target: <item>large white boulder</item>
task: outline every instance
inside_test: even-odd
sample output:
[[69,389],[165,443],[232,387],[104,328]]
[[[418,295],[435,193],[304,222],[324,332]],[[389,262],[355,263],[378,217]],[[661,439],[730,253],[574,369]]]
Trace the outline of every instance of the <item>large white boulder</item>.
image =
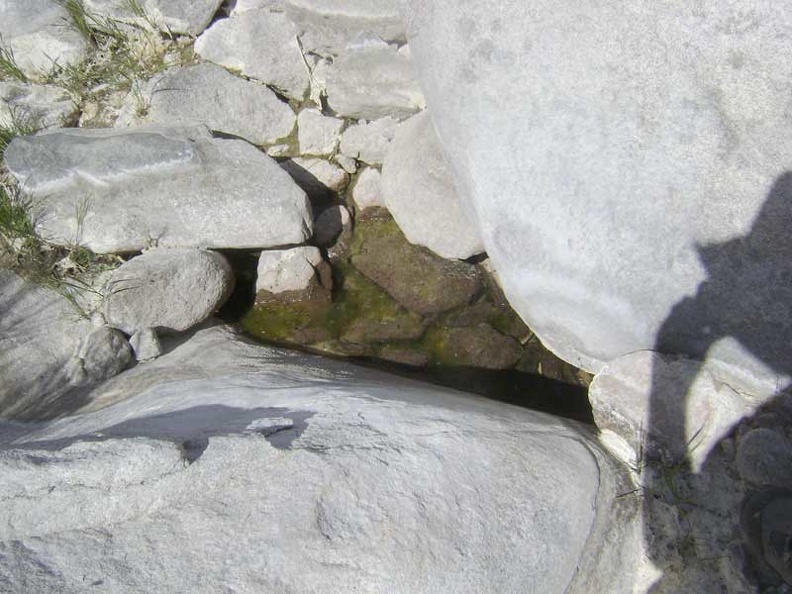
[[484,244],[497,269],[510,302],[549,348],[566,360],[595,372],[611,359],[639,349],[656,347],[700,357],[715,340],[730,335],[737,340],[715,344],[709,356],[738,367],[747,365],[746,350],[772,367],[788,369],[792,336],[789,221],[792,210],[792,181],[784,174],[792,165],[789,100],[792,88],[787,57],[792,51],[792,2],[756,3],[752,1],[683,3],[642,0],[630,3],[535,3],[518,0],[467,2],[463,14],[454,0],[410,0],[408,4],[411,52],[454,175],[477,219]]
[[216,22],[196,40],[195,51],[204,58],[272,86],[284,94],[297,100],[303,100],[310,89],[309,73],[293,26],[284,14],[266,9],[246,11]]
[[126,262],[112,272],[107,281],[104,305],[104,314],[108,323],[130,335],[149,328],[168,331],[185,331],[203,321],[215,312],[229,296],[234,286],[234,278],[229,264],[221,254],[212,251],[180,248],[150,249]]
[[382,187],[385,204],[408,240],[412,243],[425,246],[444,258],[465,259],[484,251],[483,244],[468,205],[460,199],[437,137],[429,113],[423,112],[411,118],[399,128],[385,158],[382,170]]
[[629,592],[634,572],[634,499],[614,497],[624,488],[621,475],[583,428],[538,413],[323,359],[247,344],[223,326],[203,330],[161,358],[128,371],[93,392],[92,412],[1,433],[0,572],[9,591],[72,592],[93,584],[113,592],[214,592],[223,590],[281,592],[507,593],[514,592]]
[[81,244],[96,252],[131,252],[153,246],[168,247],[259,248],[301,243],[311,236],[312,216],[306,195],[272,159],[241,139],[213,139],[205,129],[141,128],[129,130],[66,130],[14,139],[5,152],[5,163],[35,206],[39,232],[50,241],[65,245]]
[[126,127],[144,124],[158,124],[172,126],[202,124],[213,131],[240,137],[256,145],[273,145],[289,137],[295,127],[296,117],[292,109],[263,84],[245,80],[230,73],[222,67],[208,62],[191,66],[171,68],[151,79],[141,90],[129,93],[115,127]]

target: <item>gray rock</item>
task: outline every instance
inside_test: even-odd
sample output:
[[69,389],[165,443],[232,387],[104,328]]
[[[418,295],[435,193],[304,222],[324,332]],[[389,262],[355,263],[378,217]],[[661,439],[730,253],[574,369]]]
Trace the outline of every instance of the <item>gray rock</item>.
[[[595,376],[590,386],[589,395],[595,422],[606,435],[606,443],[614,454],[628,464],[636,464],[642,452],[669,460],[680,460],[687,455],[694,469],[698,470],[718,443],[751,408],[743,396],[746,387],[724,369],[681,357],[666,357],[650,351],[639,351],[614,360]],[[680,393],[687,395],[682,400],[682,410],[677,407]],[[650,419],[650,409],[654,410],[654,416]]]
[[9,1],[0,3],[0,35],[3,47],[13,52],[16,63],[26,76],[35,80],[45,78],[46,74],[53,70],[55,64],[63,67],[75,65],[85,58],[88,49],[85,40],[70,23],[67,11],[55,0],[27,0],[23,2]]
[[444,258],[465,259],[485,251],[472,213],[459,196],[428,113],[424,112],[410,119],[399,128],[382,168],[382,189],[386,206],[410,242],[427,247]]
[[136,24],[140,26],[154,25],[164,32],[182,34],[193,36],[199,35],[209,24],[221,5],[223,0],[138,0],[138,4],[146,16],[139,15],[133,8],[129,0],[82,0],[86,8],[92,13],[124,22]]
[[356,160],[352,158],[346,156],[342,154],[336,154],[334,157],[335,162],[339,164],[347,173],[352,174],[356,172],[358,168],[358,164]]
[[95,329],[82,340],[75,357],[71,363],[77,373],[72,375],[72,384],[77,385],[94,385],[116,375],[125,369],[132,361],[132,350],[125,336],[117,330],[109,326],[102,326]]
[[230,18],[219,20],[196,40],[195,51],[204,58],[272,86],[289,97],[302,101],[309,92],[309,73],[292,24],[284,14],[261,9],[242,12]]
[[352,197],[357,208],[361,210],[374,207],[384,207],[385,203],[381,187],[381,174],[379,170],[369,167],[360,172],[352,189]]
[[94,411],[15,432],[12,446],[1,449],[0,572],[9,591],[78,592],[93,582],[116,593],[223,590],[290,592],[474,592],[629,592],[634,570],[635,498],[615,498],[627,486],[619,470],[597,446],[587,429],[539,413],[318,358],[247,344],[222,327],[203,330],[161,358],[128,371],[92,393]]
[[281,166],[309,196],[323,196],[329,193],[339,193],[346,187],[349,181],[349,176],[343,169],[327,160],[314,157],[296,157],[280,163]]
[[215,252],[193,249],[171,248],[149,250],[123,264],[111,274],[107,284],[104,314],[109,324],[132,336],[139,331],[151,328],[169,331],[185,331],[206,319],[223,304],[233,289],[234,279],[230,266],[223,256]]
[[314,241],[319,247],[328,248],[332,246],[343,232],[351,232],[352,222],[350,214],[346,207],[342,205],[333,205],[322,211],[316,218],[314,222]]
[[62,245],[82,244],[97,253],[137,251],[153,245],[179,247],[259,248],[301,243],[311,235],[311,215],[307,197],[275,162],[242,140],[212,139],[205,130],[152,128],[131,130],[64,130],[32,137],[16,138],[5,151],[5,164],[21,183],[23,190],[36,203],[40,233],[49,240]]
[[424,104],[423,94],[413,73],[410,59],[378,38],[361,37],[346,48],[338,58],[320,71],[314,70],[314,75],[326,89],[328,106],[338,115],[358,119],[373,120],[389,116],[404,119],[423,108]]
[[129,342],[134,352],[135,358],[139,361],[146,361],[154,359],[160,356],[163,352],[159,338],[155,330],[151,328],[146,328],[136,332],[130,337]]
[[784,488],[792,488],[792,444],[786,436],[783,431],[760,427],[752,430],[740,436],[737,449],[736,464],[742,478],[752,483],[756,486],[772,486]]
[[482,323],[475,326],[463,327],[443,328],[437,331],[435,340],[442,342],[442,363],[446,365],[472,367],[497,370],[513,368],[521,358],[522,350],[519,342],[512,337],[503,335],[488,324]]
[[74,122],[77,116],[78,110],[77,105],[65,89],[52,85],[40,85],[27,83],[0,81],[0,127],[12,128],[16,125],[28,123],[40,129],[61,127]]
[[10,270],[0,270],[0,378],[0,416],[8,418],[26,418],[47,412],[54,417],[69,403],[60,400],[83,379],[74,374],[74,358],[83,342],[94,330],[90,322],[81,316],[70,301],[54,290],[25,281]]
[[208,63],[203,63],[191,66],[171,68],[149,81],[140,92],[129,93],[116,127],[139,125],[144,123],[174,126],[203,124],[213,131],[240,137],[256,145],[273,145],[289,137],[295,126],[296,116],[289,106],[281,101],[272,91],[262,84],[244,80],[233,75],[220,66]]
[[400,13],[400,5],[398,0],[285,0],[287,14],[295,25],[305,50],[324,56],[337,56],[362,33],[371,33],[388,42],[402,43],[406,40],[404,23]]
[[702,358],[702,343],[731,334],[739,340],[721,342],[708,356],[757,374],[764,373],[737,343],[741,340],[759,358],[788,369],[792,317],[789,313],[790,211],[788,171],[792,157],[788,102],[792,87],[786,56],[792,52],[787,3],[757,5],[749,0],[706,6],[643,1],[632,3],[628,12],[618,3],[551,5],[509,0],[496,5],[489,0],[466,2],[463,17],[455,0],[409,0],[407,10],[413,59],[456,181],[476,213],[486,250],[497,267],[510,302],[547,346],[564,359],[595,373],[618,355],[655,346],[657,336],[675,304],[682,303],[666,332],[666,349]]
[[265,303],[269,301],[288,302],[306,301],[317,299],[324,301],[329,300],[332,287],[332,274],[329,266],[323,259],[319,249],[313,246],[303,246],[295,248],[282,250],[263,250],[258,260],[256,287],[257,303]]
[[344,120],[323,115],[319,109],[303,109],[297,117],[299,150],[301,155],[328,156],[335,152],[338,145],[340,132],[344,125]]
[[266,8],[271,10],[275,9],[280,11],[284,8],[286,0],[236,0],[231,11],[231,15],[233,15],[250,10],[254,10]]
[[348,127],[342,135],[340,143],[340,150],[344,155],[354,158],[370,165],[382,165],[389,146],[396,132],[398,121],[394,118],[388,116],[371,122],[363,121]]

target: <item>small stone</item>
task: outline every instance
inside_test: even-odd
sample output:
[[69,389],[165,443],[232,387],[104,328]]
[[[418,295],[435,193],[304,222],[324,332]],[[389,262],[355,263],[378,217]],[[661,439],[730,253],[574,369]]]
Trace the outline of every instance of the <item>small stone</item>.
[[408,341],[417,340],[423,335],[425,326],[421,316],[413,312],[401,310],[396,315],[385,318],[360,317],[352,322],[341,337],[341,341],[361,344],[401,340]]
[[329,300],[332,287],[332,272],[328,264],[324,261],[318,248],[311,246],[303,246],[295,248],[282,250],[268,250],[261,253],[257,268],[256,303],[265,303],[272,300],[286,303],[313,300]]
[[347,156],[342,154],[336,154],[334,158],[337,163],[349,174],[353,174],[358,170],[358,165],[356,159]]
[[352,189],[352,197],[355,204],[360,210],[375,207],[384,207],[385,203],[382,195],[380,171],[371,167],[367,167],[359,174],[355,183]]
[[433,342],[438,345],[436,355],[442,364],[490,369],[508,369],[514,367],[520,359],[522,352],[520,344],[513,338],[502,334],[486,323],[469,327],[443,328],[435,332],[433,336]]
[[752,430],[740,437],[738,443],[736,461],[738,469],[742,478],[756,486],[772,486],[792,489],[792,444],[784,434],[782,430],[774,430],[761,427]]
[[0,127],[12,128],[20,124],[29,124],[38,129],[54,128],[66,126],[75,121],[78,111],[77,105],[65,89],[52,85],[41,85],[9,81],[0,81]]
[[333,205],[320,213],[314,222],[314,241],[319,247],[328,248],[335,244],[340,235],[351,230],[351,217],[346,207],[342,205]]
[[126,337],[116,329],[109,326],[102,326],[94,330],[82,340],[77,353],[84,375],[81,382],[76,385],[90,385],[99,383],[116,375],[129,366],[132,360],[132,351]]
[[378,357],[384,360],[403,365],[414,367],[426,367],[430,361],[430,356],[425,352],[396,347],[391,345],[386,345],[378,351]]
[[299,147],[301,155],[328,156],[335,151],[339,140],[339,136],[344,125],[344,121],[340,119],[323,115],[319,109],[303,109],[297,117]]
[[287,96],[300,101],[306,97],[310,88],[309,75],[297,38],[296,32],[288,18],[282,13],[271,12],[267,9],[247,10],[216,22],[196,40],[195,51],[203,58],[272,86]]
[[136,359],[141,362],[155,359],[161,355],[163,351],[161,344],[156,332],[153,328],[144,328],[134,333],[130,338],[129,342],[134,352]]
[[222,255],[210,251],[180,248],[150,249],[125,263],[113,272],[108,283],[105,312],[108,323],[130,335],[142,330],[150,328],[181,332],[189,329],[207,318],[222,305],[230,294],[234,283],[231,267]]
[[399,121],[389,116],[370,122],[363,121],[348,127],[341,136],[340,151],[345,155],[371,165],[378,165],[382,164],[389,146],[396,132]]
[[324,159],[312,157],[295,157],[280,164],[282,168],[288,172],[299,186],[310,196],[321,196],[331,192],[339,193],[345,188],[349,181],[349,176],[343,169]]

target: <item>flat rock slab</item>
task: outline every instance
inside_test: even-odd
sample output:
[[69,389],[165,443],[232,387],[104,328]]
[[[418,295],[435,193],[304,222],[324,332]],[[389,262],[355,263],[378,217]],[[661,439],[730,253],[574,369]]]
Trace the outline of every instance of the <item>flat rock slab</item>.
[[246,11],[218,21],[196,40],[195,51],[204,58],[272,86],[287,96],[299,100],[303,100],[310,90],[309,73],[292,24],[284,14],[262,9]]
[[319,109],[303,109],[298,116],[298,138],[300,155],[328,156],[335,152],[338,145],[340,133],[345,123],[342,119],[325,116]]
[[71,26],[67,12],[56,0],[25,0],[24,2],[6,1],[0,3],[0,36],[3,46],[13,52],[16,63],[26,76],[36,80],[53,70],[56,63],[60,66],[67,66],[77,64],[87,55],[87,44],[81,35]]
[[140,15],[133,8],[129,0],[82,0],[85,7],[91,12],[98,15],[111,18],[125,22],[135,23],[144,27],[153,24],[164,32],[197,36],[207,27],[222,4],[222,0],[138,0],[137,4],[143,10],[145,17]]
[[347,128],[342,135],[340,143],[340,151],[345,155],[371,165],[382,165],[389,146],[395,135],[399,123],[397,119],[388,116],[369,122],[364,120]]
[[[405,13],[411,24],[410,48],[442,142],[460,188],[475,209],[487,251],[496,267],[510,302],[547,346],[566,361],[596,373],[606,362],[632,351],[654,348],[661,328],[666,335],[663,350],[702,358],[702,343],[732,335],[738,338],[709,356],[760,375],[739,344],[749,345],[755,356],[788,371],[792,338],[789,223],[792,218],[790,169],[792,138],[788,132],[792,79],[787,58],[792,51],[788,2],[757,4],[751,0],[701,5],[643,0],[629,4],[553,4],[482,0],[466,3],[464,18],[455,0],[410,0]],[[671,324],[663,324],[678,304]]]
[[464,259],[485,251],[477,226],[474,222],[473,214],[459,196],[429,114],[424,112],[411,118],[399,128],[387,154],[382,170],[382,188],[386,206],[410,242],[427,247],[442,257]]
[[28,124],[33,126],[37,129],[43,129],[64,126],[74,122],[78,114],[77,105],[65,89],[52,85],[43,85],[6,81],[0,81],[0,127],[12,129],[16,126]]
[[329,65],[320,64],[314,71],[314,76],[325,84],[328,106],[338,115],[350,118],[371,120],[392,116],[398,119],[405,119],[421,109],[425,104],[422,92],[413,72],[409,55],[377,38],[365,36],[346,47],[343,53]]
[[251,145],[241,140],[211,138],[205,129],[176,129],[153,128],[130,130],[66,130],[13,140],[5,152],[5,164],[20,182],[25,193],[34,200],[38,210],[37,227],[43,236],[53,242],[65,245],[81,244],[98,253],[131,252],[157,245],[163,247],[260,248],[302,243],[311,235],[312,221],[310,206],[304,193],[275,162]]
[[474,265],[461,262],[442,259],[422,248],[410,244],[392,226],[374,223],[374,227],[367,231],[351,259],[353,266],[364,275],[384,289],[401,305],[409,310],[423,314],[439,313],[469,303],[482,288],[481,279]]
[[116,593],[238,590],[276,592],[393,592],[398,593],[625,592],[633,560],[628,552],[635,508],[628,498],[616,499],[622,480],[586,430],[542,414],[326,360],[245,343],[223,326],[202,331],[164,356],[122,374],[92,394],[96,411],[0,434],[6,445],[1,451],[0,570],[6,589],[44,594],[82,591],[90,582]]
[[185,331],[203,321],[215,312],[227,299],[234,287],[234,277],[230,265],[222,255],[212,251],[178,248],[151,249],[123,264],[112,273],[107,281],[104,314],[108,323],[130,335],[149,328],[168,331]]
[[123,368],[129,361],[129,353],[124,357],[115,337],[98,334],[90,323],[64,295],[52,289],[36,285],[7,270],[0,270],[0,379],[0,417],[21,419],[42,416],[56,416],[68,411],[74,404],[69,397],[76,387],[104,379]]
[[230,73],[222,67],[207,62],[191,66],[171,68],[150,80],[140,92],[130,93],[115,127],[125,127],[147,124],[178,126],[201,124],[213,131],[242,138],[256,145],[272,145],[284,140],[292,133],[296,120],[295,112],[263,84],[244,80]]

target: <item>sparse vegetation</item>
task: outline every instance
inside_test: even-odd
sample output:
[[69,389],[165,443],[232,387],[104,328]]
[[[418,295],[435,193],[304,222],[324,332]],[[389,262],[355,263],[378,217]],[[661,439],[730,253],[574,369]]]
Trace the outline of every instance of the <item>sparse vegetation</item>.
[[27,82],[27,77],[17,64],[13,50],[2,45],[2,38],[0,38],[0,80],[16,80],[22,82]]

